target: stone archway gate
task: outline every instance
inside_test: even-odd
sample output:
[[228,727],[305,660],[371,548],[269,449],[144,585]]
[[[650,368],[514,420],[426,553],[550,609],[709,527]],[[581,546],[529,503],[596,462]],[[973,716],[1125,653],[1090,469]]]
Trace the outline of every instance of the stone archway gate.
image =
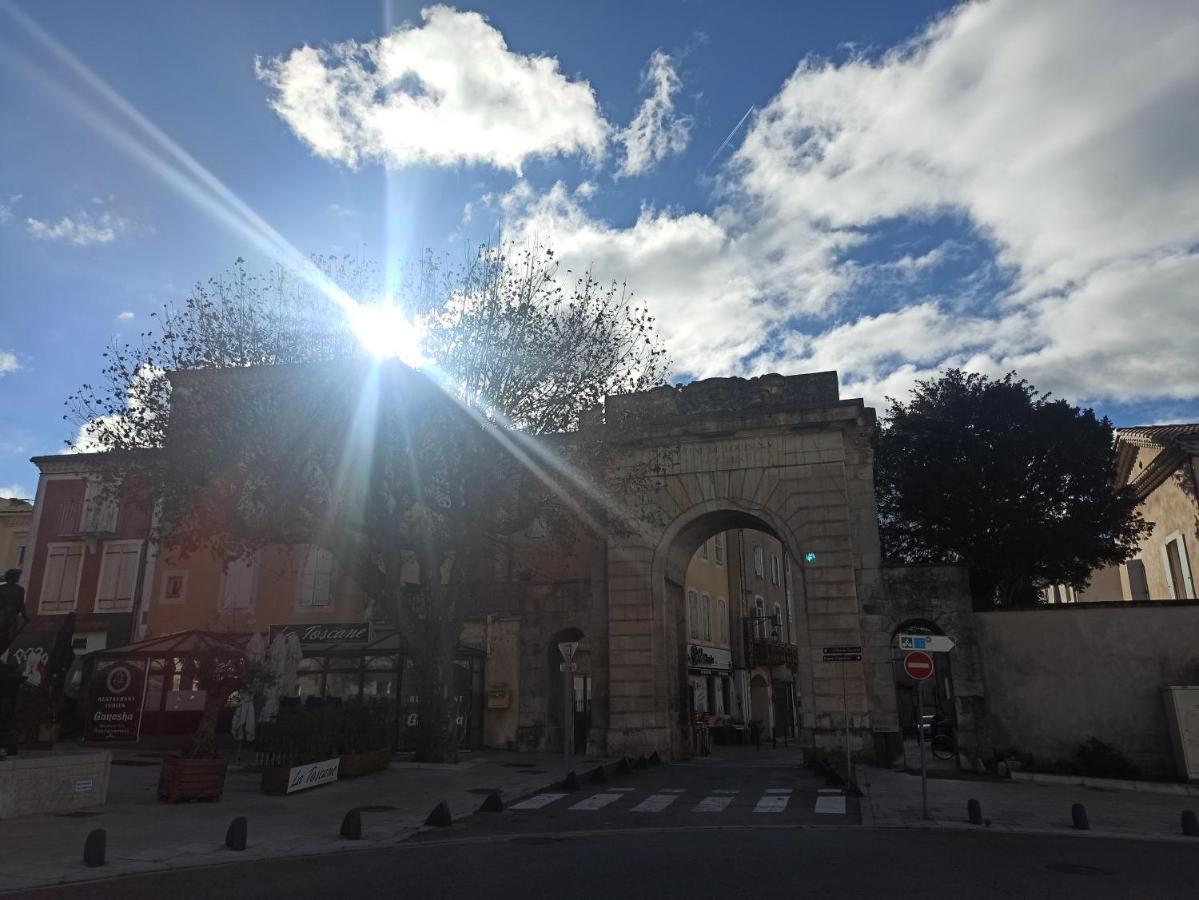
[[822,646],[863,644],[863,662],[849,664],[848,685],[851,734],[856,747],[866,747],[871,730],[897,730],[888,642],[878,620],[882,589],[871,436],[876,416],[860,399],[841,400],[835,371],[801,375],[714,379],[608,399],[603,422],[588,422],[584,430],[603,429],[603,440],[618,451],[613,471],[636,468],[654,473],[635,489],[625,488],[616,501],[627,525],[607,538],[608,688],[607,750],[611,753],[667,751],[676,756],[690,752],[687,704],[682,692],[686,672],[683,585],[686,564],[700,541],[720,530],[743,527],[768,531],[784,543],[794,564],[792,586],[799,647],[799,684],[803,703],[802,738],[805,747],[840,747],[845,733],[840,665],[821,663]]

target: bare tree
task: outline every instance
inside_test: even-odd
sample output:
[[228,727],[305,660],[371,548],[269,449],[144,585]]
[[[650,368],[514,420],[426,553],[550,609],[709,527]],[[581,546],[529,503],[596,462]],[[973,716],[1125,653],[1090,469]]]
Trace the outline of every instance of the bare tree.
[[524,526],[546,509],[595,515],[599,510],[575,481],[602,465],[602,449],[570,437],[583,415],[611,395],[661,384],[667,363],[650,316],[619,284],[601,285],[585,273],[568,285],[551,252],[485,246],[468,265],[450,270],[425,259],[401,288],[381,291],[376,270],[358,262],[319,260],[322,269],[356,296],[396,303],[423,334],[422,350],[431,362],[423,370],[364,356],[341,311],[290,273],[251,276],[240,261],[230,276],[201,286],[181,307],[163,312],[160,330],[110,351],[101,387],[84,386],[69,402],[71,415],[92,444],[114,451],[157,448],[157,452],[128,454],[122,474],[126,490],[134,483],[158,504],[157,539],[184,553],[207,549],[229,562],[271,543],[325,547],[368,602],[389,613],[415,666],[420,702],[418,758],[435,761],[454,758],[456,734],[450,726],[454,659],[464,611],[484,587],[495,540]]

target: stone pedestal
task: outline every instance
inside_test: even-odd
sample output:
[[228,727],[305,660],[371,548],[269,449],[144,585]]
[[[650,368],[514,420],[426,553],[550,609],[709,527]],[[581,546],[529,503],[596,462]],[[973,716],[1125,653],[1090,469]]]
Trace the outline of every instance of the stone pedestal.
[[0,760],[0,818],[47,813],[61,813],[103,806],[106,800],[112,754],[107,751],[47,752],[33,751]]

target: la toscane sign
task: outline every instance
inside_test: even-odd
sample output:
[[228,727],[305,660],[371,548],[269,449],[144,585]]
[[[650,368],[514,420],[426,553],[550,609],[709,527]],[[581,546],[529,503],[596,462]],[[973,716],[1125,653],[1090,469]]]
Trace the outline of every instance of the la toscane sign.
[[271,625],[270,630],[270,640],[272,643],[279,634],[295,634],[301,643],[306,645],[348,643],[366,643],[369,639],[369,623],[313,623],[301,624]]

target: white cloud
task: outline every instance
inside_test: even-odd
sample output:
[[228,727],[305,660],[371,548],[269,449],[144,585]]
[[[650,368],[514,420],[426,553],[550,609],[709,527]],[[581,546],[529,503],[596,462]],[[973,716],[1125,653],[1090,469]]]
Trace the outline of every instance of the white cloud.
[[112,243],[118,235],[128,230],[131,224],[127,219],[107,212],[94,216],[86,211],[81,211],[73,217],[64,216],[54,223],[31,217],[26,219],[27,232],[36,239],[54,241],[65,241],[78,246]]
[[0,484],[0,499],[29,499],[31,495],[20,484],[12,484],[5,486]]
[[[846,394],[859,393],[875,404],[950,364],[996,375],[1014,368],[1041,388],[1080,401],[1199,396],[1199,168],[1199,53],[1199,20],[1182,1],[1133,6],[1120,2],[999,0],[960,6],[910,42],[875,59],[856,57],[839,65],[805,60],[751,123],[722,178],[721,204],[710,214],[644,208],[632,226],[613,227],[587,213],[584,197],[559,186],[541,195],[521,182],[502,201],[513,234],[550,240],[563,260],[627,280],[658,314],[678,369],[698,375],[837,368]],[[896,248],[890,227],[950,215],[964,240],[977,240],[986,256],[973,276],[930,296],[928,273],[969,253],[951,242],[931,251]],[[846,260],[845,251],[869,243],[893,255],[870,253],[868,262]],[[873,289],[870,315],[853,312],[866,290]],[[795,333],[797,319],[810,333]]]
[[651,56],[643,80],[643,88],[648,94],[630,124],[618,133],[618,140],[625,146],[625,154],[618,171],[619,175],[635,175],[645,172],[662,160],[685,150],[689,140],[691,120],[675,112],[674,99],[681,86],[681,80],[669,55],[657,49]]
[[0,351],[0,376],[8,373],[18,371],[21,367],[19,361],[14,353],[6,351]]
[[131,320],[135,318],[134,312],[126,310],[119,313],[117,317],[118,320],[126,321]]
[[0,200],[0,225],[4,225],[14,217],[14,208],[21,200],[23,195],[19,194],[12,194]]
[[421,11],[422,26],[399,28],[374,42],[349,41],[323,49],[302,46],[286,56],[258,62],[258,76],[272,89],[271,107],[316,154],[354,166],[373,159],[394,167],[426,163],[445,165],[484,163],[518,172],[528,157],[581,153],[597,159],[603,154],[609,130],[588,83],[566,78],[553,57],[520,54],[509,50],[502,34],[481,15],[438,5]]
[[[869,230],[896,217],[920,217],[945,211],[961,214],[996,244],[1000,262],[1015,270],[1014,293],[993,303],[974,365],[1016,369],[1041,386],[1078,399],[1197,396],[1199,377],[1198,279],[1199,207],[1199,56],[1199,21],[1185,2],[1137,5],[1085,2],[1012,2],[965,5],[933,25],[915,41],[876,60],[856,59],[842,65],[803,63],[755,121],[734,159],[734,188],[778,234],[796,227]],[[961,330],[961,320],[938,308],[936,325],[898,336],[886,329],[859,336],[892,352],[839,366],[876,385],[905,366],[959,361],[970,342],[944,334]],[[810,341],[794,362],[831,357],[842,332],[834,328]]]

